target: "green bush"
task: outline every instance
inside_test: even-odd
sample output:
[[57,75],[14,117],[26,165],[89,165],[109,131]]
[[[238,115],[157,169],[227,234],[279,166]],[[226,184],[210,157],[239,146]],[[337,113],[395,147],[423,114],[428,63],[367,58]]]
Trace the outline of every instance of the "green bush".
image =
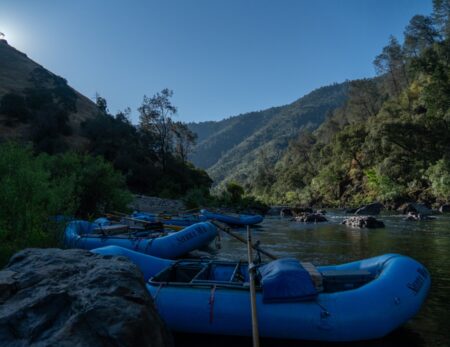
[[126,209],[127,203],[131,201],[131,195],[125,187],[124,179],[121,174],[115,171],[110,163],[101,158],[71,153],[54,156],[43,154],[35,156],[31,147],[26,147],[13,143],[5,143],[0,146],[0,265],[4,264],[15,251],[27,247],[50,247],[61,246],[63,225],[54,222],[56,216],[72,216],[84,218],[100,214],[115,209],[122,210]]
[[206,207],[211,204],[212,204],[212,198],[209,193],[209,190],[204,188],[193,188],[195,189],[190,189],[182,199],[187,209],[194,209],[202,207]]
[[47,166],[50,172],[52,183],[59,189],[65,191],[64,198],[62,198],[63,205],[68,206],[73,206],[74,213],[77,217],[86,218],[110,211],[119,210],[125,210],[132,197],[126,187],[124,178],[119,172],[115,171],[112,165],[101,157],[96,157],[69,152],[64,154],[56,156],[47,156],[48,160]]
[[56,246],[59,233],[58,227],[50,222],[49,217],[55,215],[58,204],[58,195],[50,183],[50,176],[45,167],[43,157],[35,158],[30,147],[21,147],[15,144],[8,143],[0,146],[0,264],[5,263],[11,254],[17,250],[26,247]]
[[244,193],[244,188],[235,182],[228,182],[226,185],[226,191],[229,195],[230,199],[232,203],[236,203],[242,200],[242,197]]
[[405,190],[406,188],[398,184],[386,175],[382,175],[378,170],[374,169],[370,169],[365,172],[367,179],[367,185],[375,194],[374,198],[383,202],[394,202],[405,194]]
[[450,161],[448,160],[441,159],[434,165],[428,168],[426,175],[431,185],[431,191],[436,198],[442,202],[446,202],[450,201]]

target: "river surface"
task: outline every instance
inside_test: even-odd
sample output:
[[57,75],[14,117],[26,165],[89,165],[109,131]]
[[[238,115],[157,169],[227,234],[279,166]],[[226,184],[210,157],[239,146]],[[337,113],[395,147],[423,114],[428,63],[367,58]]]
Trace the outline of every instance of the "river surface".
[[[252,228],[253,241],[259,240],[262,248],[279,257],[292,257],[318,265],[335,264],[357,260],[387,253],[398,253],[410,256],[425,265],[431,274],[432,283],[429,295],[419,314],[401,328],[382,339],[373,341],[340,344],[332,343],[318,343],[306,341],[286,341],[266,339],[261,340],[261,346],[365,346],[375,347],[408,346],[414,347],[433,346],[450,346],[450,214],[437,215],[435,220],[418,222],[404,221],[402,215],[384,214],[377,217],[385,223],[386,227],[382,229],[356,229],[340,224],[345,217],[343,213],[330,210],[327,216],[329,223],[307,224],[291,221],[287,218],[267,217],[260,227]],[[181,334],[175,334],[175,346],[250,346],[252,340],[248,338]],[[216,259],[246,260],[246,245],[222,233],[222,248],[213,255]],[[246,233],[243,228],[235,231],[245,237]]]

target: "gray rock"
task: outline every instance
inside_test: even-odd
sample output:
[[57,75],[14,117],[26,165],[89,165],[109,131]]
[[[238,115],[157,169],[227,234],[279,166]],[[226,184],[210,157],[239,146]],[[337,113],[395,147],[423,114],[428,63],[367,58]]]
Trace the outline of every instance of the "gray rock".
[[342,223],[348,226],[360,228],[383,228],[385,227],[384,223],[371,216],[354,216],[344,220]]
[[280,216],[283,217],[292,217],[293,215],[293,213],[291,209],[289,208],[282,208],[280,212]]
[[405,203],[398,208],[398,211],[402,213],[403,214],[409,214],[410,212],[416,214],[420,214],[423,216],[432,214],[432,211],[427,207],[423,204],[419,203]]
[[382,203],[376,202],[366,205],[365,205],[357,209],[354,213],[357,215],[376,215],[380,214],[381,210],[383,207]]
[[299,215],[303,213],[312,213],[314,212],[312,208],[310,207],[294,207],[292,210],[295,215]]
[[449,213],[450,211],[450,204],[445,204],[441,206],[440,205],[439,212],[444,213]]
[[308,223],[312,223],[325,222],[329,221],[326,218],[326,217],[319,213],[304,213],[300,215],[299,215],[294,218],[295,221],[299,222]]
[[101,256],[82,250],[38,249],[26,249],[13,256],[4,270],[0,271],[0,340],[2,346],[169,346],[173,345],[171,336],[154,308],[152,299],[146,289],[144,280],[138,268],[124,257]]

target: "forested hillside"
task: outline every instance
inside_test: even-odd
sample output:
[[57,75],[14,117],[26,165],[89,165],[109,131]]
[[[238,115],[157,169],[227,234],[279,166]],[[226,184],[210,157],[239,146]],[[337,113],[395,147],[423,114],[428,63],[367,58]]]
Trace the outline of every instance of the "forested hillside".
[[192,159],[195,164],[208,169],[208,172],[213,179],[216,185],[222,186],[227,181],[235,180],[242,184],[250,183],[254,178],[255,169],[263,159],[266,165],[273,165],[281,156],[287,147],[290,140],[294,138],[301,129],[315,130],[324,120],[329,112],[344,104],[346,99],[348,83],[342,83],[320,88],[312,92],[289,105],[267,109],[262,111],[249,113],[229,118],[219,122],[192,123],[188,125],[191,130],[199,135]]
[[106,100],[98,95],[95,103],[70,87],[65,79],[52,73],[8,44],[6,40],[0,40],[0,142],[15,141],[25,148],[32,147],[36,155],[42,153],[57,155],[72,151],[84,153],[89,156],[99,156],[105,159],[122,174],[130,190],[137,193],[179,198],[192,189],[208,190],[212,182],[203,170],[197,169],[186,159],[197,137],[182,123],[172,120],[178,109],[171,103],[172,92],[167,89],[150,97],[144,96],[142,103],[138,110],[140,118],[138,125],[133,125],[127,117],[131,110],[126,110],[115,115],[109,113]]
[[433,13],[430,17],[415,15],[405,29],[403,44],[393,37],[374,60],[374,66],[380,77],[373,79],[358,80],[350,83],[348,101],[334,112],[316,131],[301,131],[276,166],[259,165],[256,178],[248,189],[255,195],[266,201],[337,206],[362,203],[377,200],[393,206],[408,200],[423,201],[429,203],[450,201],[450,49],[449,2],[435,0]]

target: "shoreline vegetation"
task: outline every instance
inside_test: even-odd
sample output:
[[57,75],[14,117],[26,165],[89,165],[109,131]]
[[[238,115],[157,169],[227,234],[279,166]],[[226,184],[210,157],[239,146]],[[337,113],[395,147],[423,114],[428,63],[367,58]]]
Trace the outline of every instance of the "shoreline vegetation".
[[450,68],[449,64],[450,44],[450,30],[448,1],[433,1],[434,12],[430,17],[415,15],[405,29],[403,43],[393,36],[379,55],[374,58],[374,65],[379,77],[371,79],[363,79],[349,82],[348,99],[344,106],[333,111],[321,126],[314,132],[303,130],[289,146],[282,158],[275,165],[265,159],[268,154],[261,153],[261,165],[255,169],[256,174],[246,185],[247,190],[266,203],[281,203],[338,207],[357,206],[378,201],[394,210],[407,201],[416,201],[435,207],[450,202]]

